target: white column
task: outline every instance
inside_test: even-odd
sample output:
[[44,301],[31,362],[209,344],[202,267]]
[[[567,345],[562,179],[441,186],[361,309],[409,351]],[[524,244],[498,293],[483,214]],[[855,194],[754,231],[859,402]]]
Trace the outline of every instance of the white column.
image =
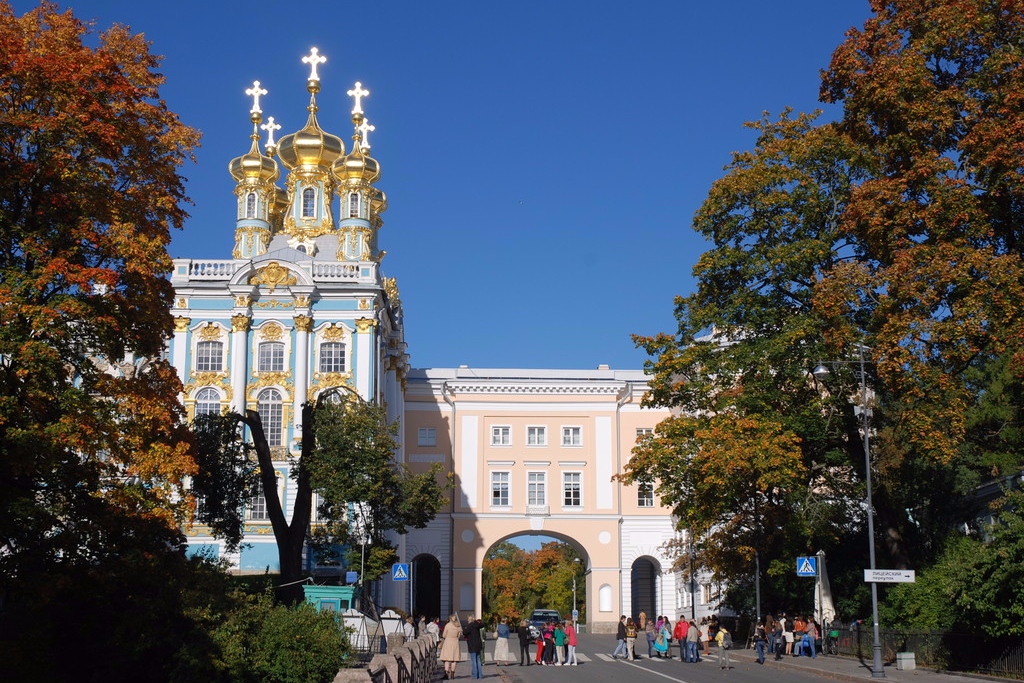
[[371,394],[372,377],[376,364],[373,341],[375,336],[376,320],[369,318],[360,318],[355,321],[356,325],[356,338],[355,347],[357,363],[355,371],[356,389],[360,397],[368,401],[374,398]]
[[246,404],[246,378],[245,374],[248,356],[248,332],[252,321],[248,316],[240,314],[232,317],[231,354],[231,364],[232,410],[244,415]]
[[187,373],[186,361],[188,346],[188,329],[191,322],[190,318],[178,316],[174,318],[174,328],[172,358],[172,362],[183,385],[185,384]]
[[[313,319],[305,315],[296,315],[294,321],[296,330],[295,349],[293,412],[295,421],[300,420],[302,413],[302,405],[306,402],[309,382],[309,338],[313,323]],[[296,437],[300,436],[296,428]]]

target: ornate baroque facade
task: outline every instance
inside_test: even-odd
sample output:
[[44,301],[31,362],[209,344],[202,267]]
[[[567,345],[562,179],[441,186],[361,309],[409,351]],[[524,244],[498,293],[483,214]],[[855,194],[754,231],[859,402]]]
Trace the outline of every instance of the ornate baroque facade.
[[[260,100],[268,93],[257,81],[245,93],[252,97],[250,150],[229,163],[237,200],[235,247],[229,260],[176,259],[173,272],[175,331],[168,351],[185,387],[183,398],[188,413],[259,410],[277,460],[279,491],[286,510],[290,510],[289,458],[298,454],[301,406],[328,388],[346,387],[366,399],[384,402],[392,419],[402,419],[404,443],[395,458],[418,470],[440,461],[456,478],[450,506],[427,528],[398,539],[403,560],[412,564],[412,582],[383,582],[382,603],[436,616],[455,610],[480,613],[481,561],[494,543],[527,533],[573,542],[587,562],[587,584],[580,587],[580,605],[586,604],[592,629],[612,628],[620,615],[646,611],[667,614],[689,613],[691,594],[677,579],[663,545],[675,536],[673,521],[651,492],[615,482],[638,434],[653,428],[666,414],[639,406],[647,384],[640,371],[571,371],[448,369],[409,370],[398,285],[381,272],[378,239],[387,198],[376,186],[381,167],[369,154],[370,125],[361,106],[370,93],[357,82],[347,94],[353,98],[351,147],[321,128],[318,121],[319,65],[327,61],[314,49],[302,61],[308,65],[308,121],[302,129],[273,142],[278,126],[271,116],[264,121]],[[277,568],[276,546],[259,498],[247,510],[247,533],[241,552],[227,558],[239,572],[261,572]],[[189,530],[192,548],[223,556],[219,545],[202,526]],[[264,151],[260,151],[261,130],[267,134]],[[320,573],[310,560],[310,573]]]

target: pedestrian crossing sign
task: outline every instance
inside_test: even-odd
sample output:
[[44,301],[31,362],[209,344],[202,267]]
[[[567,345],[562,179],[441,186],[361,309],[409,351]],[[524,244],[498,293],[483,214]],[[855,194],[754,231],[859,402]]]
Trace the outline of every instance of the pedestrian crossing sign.
[[816,562],[818,558],[811,556],[797,557],[797,576],[806,577],[813,577],[817,576]]
[[409,563],[394,563],[392,569],[392,579],[395,581],[409,581]]

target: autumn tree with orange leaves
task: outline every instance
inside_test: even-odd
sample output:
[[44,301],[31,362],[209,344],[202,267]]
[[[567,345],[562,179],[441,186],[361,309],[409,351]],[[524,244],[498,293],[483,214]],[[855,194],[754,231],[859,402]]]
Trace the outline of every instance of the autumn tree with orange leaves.
[[[1021,402],[1024,368],[1024,79],[1024,2],[1017,0],[873,0],[871,17],[838,47],[822,80],[821,100],[843,107],[835,123],[791,112],[751,124],[759,136],[753,151],[737,154],[696,215],[693,226],[713,244],[694,267],[698,290],[676,300],[677,332],[636,339],[654,358],[651,404],[679,409],[651,438],[638,446],[625,479],[656,482],[662,499],[673,505],[682,527],[705,533],[701,562],[728,580],[751,575],[755,551],[782,584],[795,556],[824,549],[858,571],[867,565],[864,535],[864,458],[856,400],[860,379],[854,360],[863,344],[869,360],[865,379],[871,389],[872,461],[879,566],[922,568],[940,555],[952,528],[973,519],[977,504],[969,496],[978,484],[1011,476],[1024,466]],[[815,381],[810,370],[821,361],[834,363],[828,386]],[[849,595],[858,591],[856,571],[850,571]]]
[[[40,654],[54,633],[35,633],[31,607],[72,612],[71,587],[85,595],[151,569],[155,580],[160,557],[181,546],[180,526],[191,513],[187,497],[181,496],[182,479],[193,471],[190,441],[177,397],[181,388],[173,369],[160,358],[171,329],[168,243],[170,228],[180,228],[186,215],[181,165],[190,159],[199,136],[167,109],[157,90],[164,80],[144,38],[118,25],[96,37],[90,28],[48,2],[18,18],[6,1],[0,4],[0,605],[0,627],[16,623]],[[123,628],[113,614],[95,614],[94,633]],[[66,662],[105,657],[101,648],[80,659],[67,650]],[[66,632],[63,646],[71,649],[76,637]],[[129,630],[138,624],[127,616],[121,623]],[[46,667],[54,662],[33,661],[31,666]],[[139,635],[122,633],[125,643]],[[54,607],[58,595],[69,602]],[[118,590],[131,594],[128,582]]]

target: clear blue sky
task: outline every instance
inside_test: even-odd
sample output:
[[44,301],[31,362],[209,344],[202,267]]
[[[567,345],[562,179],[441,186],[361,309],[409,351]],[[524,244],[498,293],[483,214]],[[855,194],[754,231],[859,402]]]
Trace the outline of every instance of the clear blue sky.
[[[185,168],[193,216],[170,246],[173,257],[229,258],[233,243],[235,203],[227,163],[248,149],[250,99],[242,92],[258,79],[268,91],[261,108],[283,125],[278,137],[304,126],[308,67],[299,61],[315,45],[329,60],[320,67],[319,123],[349,141],[351,100],[344,94],[358,80],[371,92],[363,107],[376,129],[370,139],[390,205],[380,237],[386,274],[397,278],[405,308],[407,341],[414,367],[449,366],[567,368],[640,368],[645,358],[629,336],[673,330],[672,296],[692,291],[691,269],[706,245],[690,228],[692,216],[734,151],[750,148],[754,137],[741,124],[787,106],[809,111],[817,106],[819,74],[846,30],[869,17],[868,0],[735,0],[731,2],[568,0],[430,0],[304,3],[211,0],[153,3],[136,0],[84,0],[71,5],[76,15],[105,27],[117,21],[145,34],[163,60],[167,105],[204,134],[197,164]],[[14,0],[19,13],[35,4]]]

